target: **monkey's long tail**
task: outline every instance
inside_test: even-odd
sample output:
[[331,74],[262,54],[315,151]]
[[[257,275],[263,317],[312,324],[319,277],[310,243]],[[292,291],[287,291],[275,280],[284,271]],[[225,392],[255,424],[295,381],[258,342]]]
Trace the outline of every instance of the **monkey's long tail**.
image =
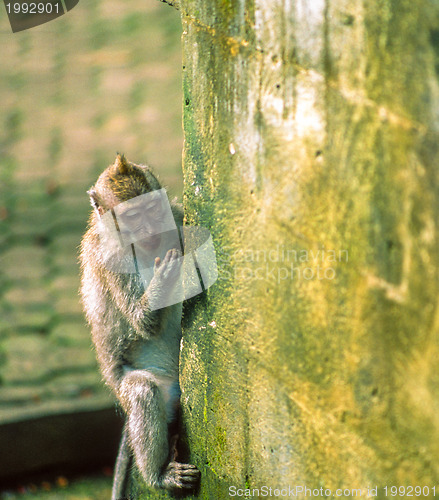
[[128,441],[128,432],[125,426],[122,435],[115,467],[111,500],[122,500],[128,498],[126,491],[128,484],[129,469],[131,465],[132,455]]

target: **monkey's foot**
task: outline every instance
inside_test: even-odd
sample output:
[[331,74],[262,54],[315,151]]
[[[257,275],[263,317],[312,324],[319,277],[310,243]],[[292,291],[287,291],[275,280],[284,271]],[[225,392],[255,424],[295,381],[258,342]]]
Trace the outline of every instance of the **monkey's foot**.
[[167,489],[194,489],[199,481],[200,473],[196,466],[189,464],[185,464],[173,461],[168,464],[161,478],[161,487]]

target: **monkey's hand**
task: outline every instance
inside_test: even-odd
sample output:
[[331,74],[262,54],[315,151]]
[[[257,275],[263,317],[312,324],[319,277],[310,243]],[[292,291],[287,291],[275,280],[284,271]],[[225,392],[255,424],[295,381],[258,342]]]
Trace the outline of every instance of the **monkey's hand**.
[[154,265],[154,274],[153,281],[159,281],[161,285],[165,286],[168,285],[172,286],[176,281],[180,274],[182,262],[181,258],[182,256],[180,251],[176,249],[169,249],[162,262],[159,257],[156,257]]
[[176,249],[169,249],[162,262],[157,256],[154,266],[154,275],[145,293],[145,298],[148,302],[149,308],[153,311],[161,309],[166,306],[183,301],[181,286],[179,288],[178,279],[181,273],[182,263],[181,252]]
[[191,490],[195,488],[200,478],[200,472],[195,465],[185,464],[173,461],[168,464],[160,479],[160,487],[167,489],[182,489]]

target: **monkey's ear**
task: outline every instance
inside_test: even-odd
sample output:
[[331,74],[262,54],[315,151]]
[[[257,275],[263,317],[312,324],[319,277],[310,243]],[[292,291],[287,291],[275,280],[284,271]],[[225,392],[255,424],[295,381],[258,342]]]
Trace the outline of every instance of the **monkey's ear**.
[[96,213],[100,216],[104,215],[104,210],[102,206],[101,205],[99,198],[95,190],[93,188],[86,192],[89,195],[90,199],[91,206],[93,207]]
[[130,174],[131,166],[123,154],[118,153],[116,157],[115,164],[116,170],[119,174],[124,175]]

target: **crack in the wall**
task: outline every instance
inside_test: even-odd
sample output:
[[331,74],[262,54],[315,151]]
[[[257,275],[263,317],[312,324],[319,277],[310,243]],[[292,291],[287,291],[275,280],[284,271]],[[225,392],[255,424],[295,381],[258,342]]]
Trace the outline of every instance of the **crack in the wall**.
[[399,239],[401,243],[402,249],[401,278],[399,284],[395,284],[373,274],[369,273],[365,273],[368,287],[374,289],[380,289],[384,291],[388,299],[401,304],[407,303],[409,299],[409,282],[412,271],[412,261],[413,237],[410,231],[410,221],[412,217],[413,207],[413,198],[415,183],[414,173],[413,169],[415,168],[416,158],[412,158],[407,168],[404,172],[406,190],[402,204],[402,215],[401,220],[398,226]]

